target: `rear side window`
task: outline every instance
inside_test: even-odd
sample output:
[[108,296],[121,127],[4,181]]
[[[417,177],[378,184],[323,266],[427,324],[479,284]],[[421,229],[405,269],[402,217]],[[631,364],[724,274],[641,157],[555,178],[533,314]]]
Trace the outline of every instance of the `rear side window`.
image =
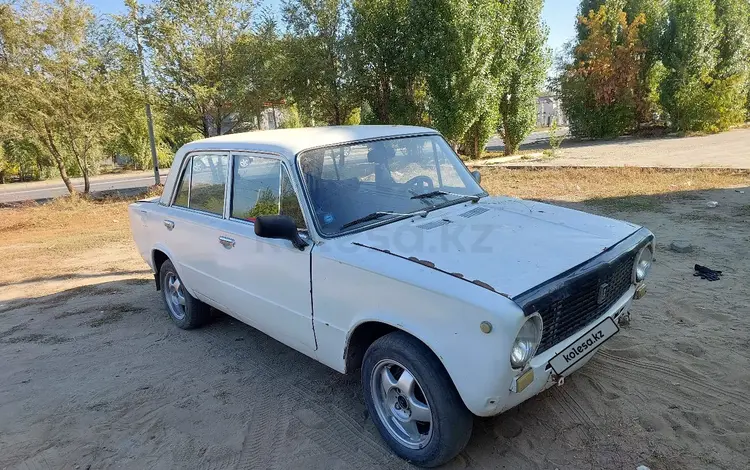
[[279,161],[273,159],[253,156],[238,156],[234,157],[231,217],[249,221],[255,221],[256,217],[263,215],[288,215],[294,219],[298,228],[305,228],[304,221],[296,194],[290,182],[286,170]]
[[191,168],[189,164],[183,173],[182,177],[179,183],[178,191],[173,204],[175,206],[183,207],[187,208],[189,205],[189,198],[190,176]]
[[222,154],[197,154],[192,156],[181,178],[173,206],[184,207],[219,215],[223,214],[226,180],[228,174],[229,156]]
[[229,156],[218,154],[198,154],[193,156],[192,163],[192,175],[190,187],[189,207],[198,210],[218,215],[223,215],[226,180],[228,174]]

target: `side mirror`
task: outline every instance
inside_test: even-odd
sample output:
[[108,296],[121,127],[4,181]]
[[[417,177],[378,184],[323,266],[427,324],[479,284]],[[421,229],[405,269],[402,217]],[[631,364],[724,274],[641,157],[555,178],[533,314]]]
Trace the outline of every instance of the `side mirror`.
[[264,215],[256,217],[254,229],[256,235],[263,238],[284,239],[291,241],[294,246],[300,250],[304,250],[308,243],[300,237],[295,222],[291,217],[284,215]]
[[477,170],[475,170],[471,172],[471,173],[477,183],[480,184],[481,182],[481,173]]

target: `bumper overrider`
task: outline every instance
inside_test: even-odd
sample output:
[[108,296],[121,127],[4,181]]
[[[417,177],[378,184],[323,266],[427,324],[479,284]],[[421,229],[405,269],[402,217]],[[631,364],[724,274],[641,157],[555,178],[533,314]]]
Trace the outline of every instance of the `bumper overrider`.
[[648,248],[653,258],[653,233],[642,228],[593,259],[588,261],[513,299],[523,310],[527,316],[542,314],[544,320],[541,344],[535,355],[522,369],[518,370],[509,385],[509,394],[500,411],[513,407],[555,384],[562,384],[565,378],[586,364],[602,344],[619,331],[618,324],[622,318],[628,316],[632,300],[642,298],[646,292],[643,271],[636,280],[635,267],[641,260],[641,253]]

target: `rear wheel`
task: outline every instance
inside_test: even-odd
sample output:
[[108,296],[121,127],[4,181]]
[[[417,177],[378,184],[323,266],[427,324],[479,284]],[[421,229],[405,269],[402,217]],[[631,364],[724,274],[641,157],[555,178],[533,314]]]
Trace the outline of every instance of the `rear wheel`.
[[414,337],[400,331],[388,334],[375,341],[365,353],[362,370],[362,380],[367,408],[382,437],[396,454],[408,461],[420,466],[429,467],[439,466],[454,458],[468,443],[472,431],[473,417],[463,403],[445,369],[432,351]]
[[171,261],[167,260],[162,265],[159,272],[161,289],[166,308],[171,318],[176,325],[183,329],[190,329],[198,327],[207,322],[210,317],[210,307],[196,299],[187,291]]

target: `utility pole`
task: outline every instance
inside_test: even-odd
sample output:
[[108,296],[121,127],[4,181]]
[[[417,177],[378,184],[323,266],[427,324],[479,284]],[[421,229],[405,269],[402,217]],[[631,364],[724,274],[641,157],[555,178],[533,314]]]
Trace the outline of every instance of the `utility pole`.
[[143,50],[140,37],[141,19],[138,9],[138,4],[136,0],[132,0],[127,2],[130,7],[134,23],[135,38],[137,47],[137,55],[139,63],[140,73],[144,96],[150,147],[154,171],[155,185],[161,185],[158,162],[158,158],[156,150],[154,129],[153,124],[153,120],[149,95],[148,90],[148,82],[143,61]]

